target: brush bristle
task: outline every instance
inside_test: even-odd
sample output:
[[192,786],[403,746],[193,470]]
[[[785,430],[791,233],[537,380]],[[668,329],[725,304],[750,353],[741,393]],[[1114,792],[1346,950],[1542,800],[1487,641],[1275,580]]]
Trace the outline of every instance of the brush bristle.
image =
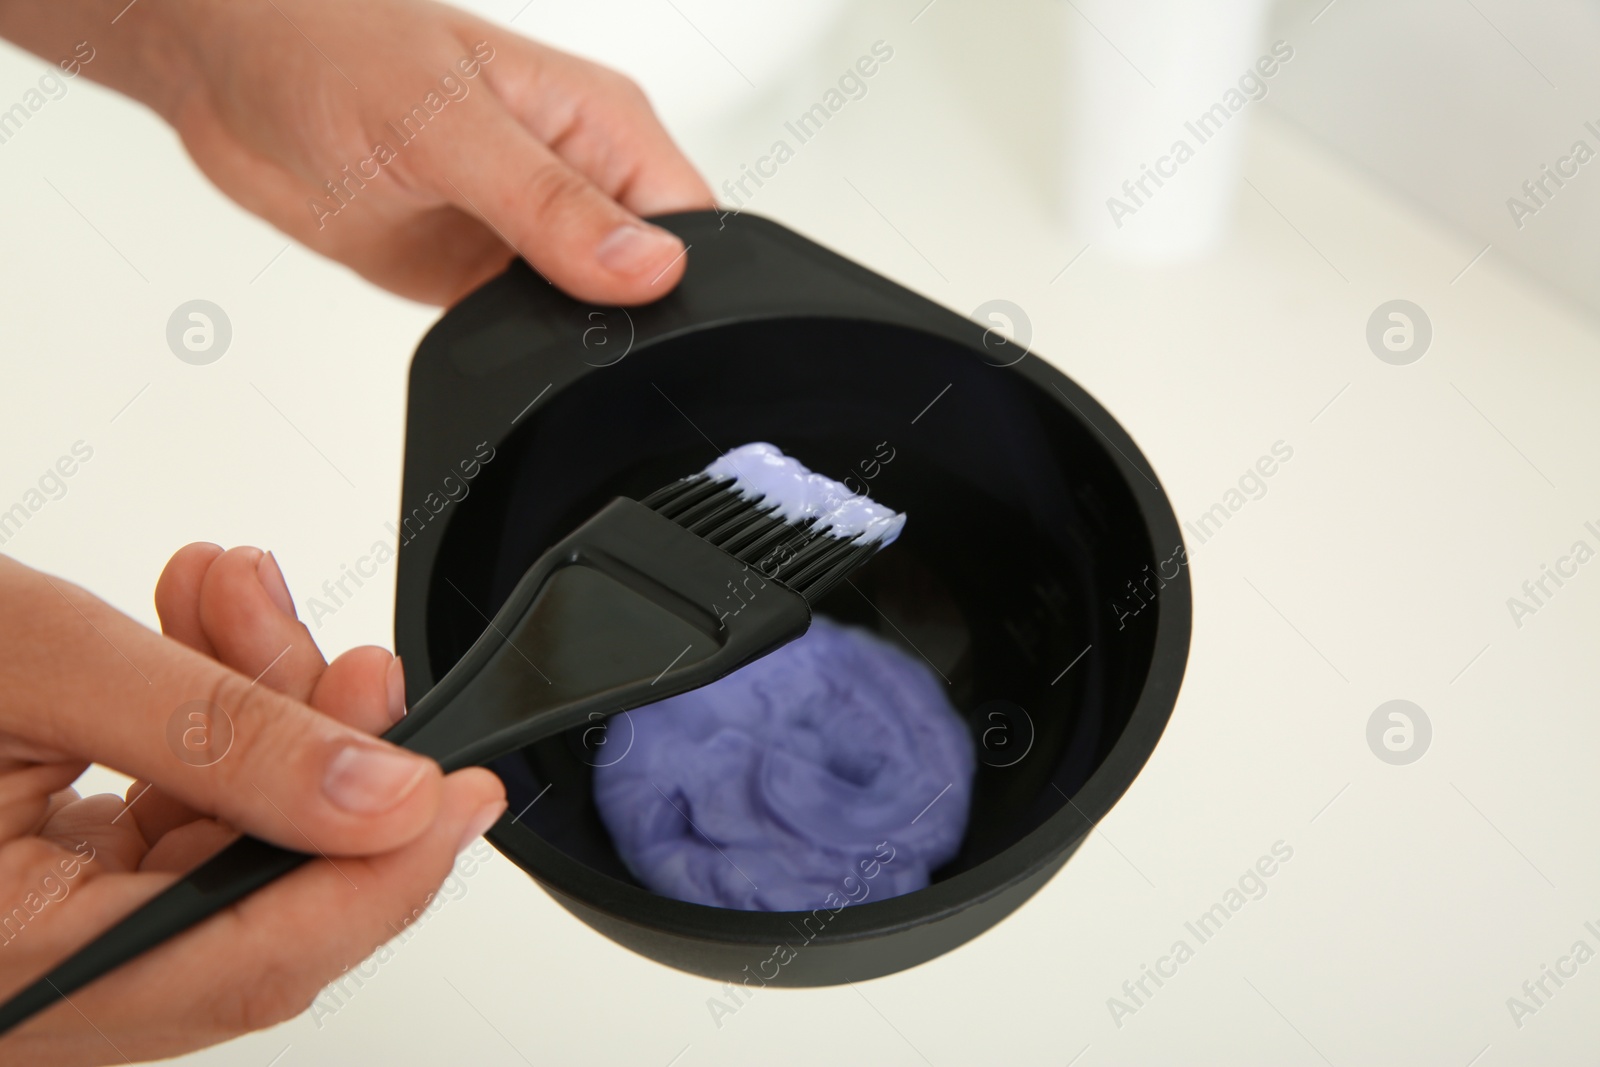
[[642,500],[643,504],[760,571],[765,577],[775,579],[814,603],[884,546],[883,540],[835,536],[831,526],[819,527],[812,517],[793,523],[778,515],[779,506],[735,488],[735,479],[718,479],[702,474],[667,485]]

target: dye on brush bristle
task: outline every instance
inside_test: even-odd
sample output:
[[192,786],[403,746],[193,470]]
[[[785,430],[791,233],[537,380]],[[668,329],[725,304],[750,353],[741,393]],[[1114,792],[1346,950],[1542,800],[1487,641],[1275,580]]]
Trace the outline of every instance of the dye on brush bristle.
[[735,489],[749,497],[763,497],[763,504],[776,505],[784,518],[793,523],[815,518],[818,527],[831,527],[832,536],[882,542],[880,547],[894,542],[903,528],[907,517],[845,487],[842,483],[814,472],[770,443],[753,442],[731,450],[706,467],[704,473],[715,479],[733,479]]

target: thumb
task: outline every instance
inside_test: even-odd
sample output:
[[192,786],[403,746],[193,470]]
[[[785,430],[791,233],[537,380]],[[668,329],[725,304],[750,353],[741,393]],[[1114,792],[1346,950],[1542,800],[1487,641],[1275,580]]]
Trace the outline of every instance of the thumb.
[[441,800],[442,776],[436,763],[353,729],[146,628],[76,586],[0,557],[0,599],[8,608],[0,622],[0,730],[151,782],[178,800],[252,834],[295,850],[345,855],[384,852],[411,841],[432,823]]
[[686,247],[676,235],[641,220],[528,133],[507,111],[488,104],[464,113],[452,139],[429,144],[429,172],[443,177],[438,192],[463,210],[479,218],[552,283],[578,300],[609,305],[635,305],[661,298],[677,284],[685,268]]

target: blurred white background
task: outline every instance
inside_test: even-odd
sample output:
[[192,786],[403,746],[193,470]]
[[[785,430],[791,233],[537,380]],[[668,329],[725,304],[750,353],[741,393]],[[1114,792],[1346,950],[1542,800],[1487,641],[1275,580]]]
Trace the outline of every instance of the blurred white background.
[[[1116,0],[890,0],[777,7],[708,0],[475,3],[479,13],[633,74],[715,188],[755,158],[877,40],[894,59],[747,204],[963,314],[994,298],[1025,309],[1036,351],[1086,387],[1127,427],[1156,468],[1181,520],[1196,524],[1280,440],[1294,457],[1203,546],[1191,540],[1196,609],[1191,664],[1170,728],[1140,780],[1052,884],[1001,926],[937,962],[854,988],[766,992],[718,1029],[705,1005],[715,986],[635,957],[591,932],[496,856],[334,1015],[301,1018],[183,1062],[288,1067],[357,1063],[854,1064],[1552,1064],[1586,1062],[1600,1037],[1600,963],[1585,966],[1519,1027],[1506,1002],[1600,922],[1600,732],[1595,707],[1600,568],[1584,567],[1519,628],[1506,601],[1600,523],[1597,219],[1600,163],[1585,167],[1519,230],[1505,202],[1600,122],[1598,9],[1578,0],[1363,0],[1197,5],[1211,20]],[[316,588],[380,534],[397,510],[406,361],[438,311],[395,299],[296,246],[216,193],[150,113],[79,78],[0,149],[6,255],[0,258],[0,507],[9,506],[80,439],[94,457],[3,549],[24,562],[72,578],[153,626],[152,586],[168,554],[191,539],[274,549],[294,589]],[[1279,840],[1294,850],[1262,899],[1250,904],[1133,1015],[1115,1021],[1108,1004]],[[1278,41],[1293,54],[1118,230],[1106,206]],[[197,297],[224,308],[234,331],[226,356],[207,367],[178,362],[164,339],[172,309]],[[384,574],[316,633],[327,652],[391,638],[392,579]],[[1423,758],[1393,766],[1368,748],[1367,721],[1389,699],[1415,701],[1433,726]],[[1421,358],[1389,363],[1368,344],[1368,319],[1390,300],[1411,301],[1432,326]],[[0,102],[20,97],[46,64],[1,48]]]

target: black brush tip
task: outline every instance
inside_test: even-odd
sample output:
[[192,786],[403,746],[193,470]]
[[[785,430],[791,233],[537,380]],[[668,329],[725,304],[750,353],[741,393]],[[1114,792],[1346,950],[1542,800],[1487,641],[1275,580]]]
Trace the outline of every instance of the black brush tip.
[[780,582],[814,604],[888,543],[882,538],[859,535],[839,536],[831,526],[819,526],[812,517],[794,523],[779,514],[779,507],[762,496],[741,491],[733,478],[718,479],[704,473],[668,484],[640,502],[754,568],[766,577]]

